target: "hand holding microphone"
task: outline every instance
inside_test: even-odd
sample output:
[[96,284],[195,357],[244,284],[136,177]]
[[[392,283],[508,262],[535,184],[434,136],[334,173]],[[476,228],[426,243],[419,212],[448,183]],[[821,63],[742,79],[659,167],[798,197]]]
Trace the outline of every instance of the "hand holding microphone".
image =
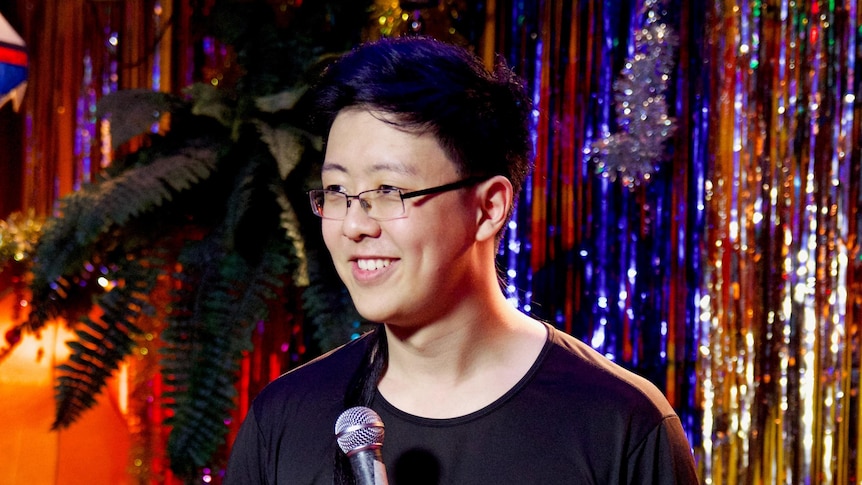
[[356,485],[388,485],[385,467],[382,460],[381,449],[384,436],[384,425],[378,414],[369,408],[362,406],[357,406],[346,410],[338,418],[335,425],[335,432],[339,446],[349,459],[356,481]]

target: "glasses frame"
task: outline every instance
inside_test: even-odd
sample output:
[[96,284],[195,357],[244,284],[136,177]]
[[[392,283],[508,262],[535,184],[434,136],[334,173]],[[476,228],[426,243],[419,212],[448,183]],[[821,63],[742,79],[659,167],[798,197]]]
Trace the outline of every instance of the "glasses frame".
[[[404,200],[421,196],[442,193],[472,186],[488,179],[488,177],[471,176],[461,180],[437,186],[408,192],[403,192],[399,189],[373,189],[360,192],[358,194],[352,195],[337,191],[328,189],[314,189],[307,191],[312,210],[315,215],[323,219],[332,220],[344,220],[351,205],[351,200],[359,200],[360,206],[368,217],[378,221],[392,220],[400,217],[406,214],[406,208],[403,204]],[[383,218],[377,218],[369,215],[367,206],[361,202],[363,202],[362,196],[367,193],[380,191],[381,190],[387,190],[397,192],[401,200],[402,206],[402,213],[395,217]],[[343,217],[334,217],[324,216],[319,211],[315,199],[316,194],[325,194],[327,193],[335,193],[345,197],[346,201],[346,209]]]

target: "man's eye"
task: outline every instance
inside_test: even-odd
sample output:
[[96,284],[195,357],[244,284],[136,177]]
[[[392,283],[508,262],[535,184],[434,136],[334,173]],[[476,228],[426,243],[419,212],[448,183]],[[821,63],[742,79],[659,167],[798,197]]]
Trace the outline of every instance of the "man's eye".
[[391,186],[381,185],[378,190],[379,190],[386,193],[399,192],[401,189],[397,187]]
[[331,185],[324,187],[326,190],[344,193],[346,193],[346,191],[344,187],[339,185]]

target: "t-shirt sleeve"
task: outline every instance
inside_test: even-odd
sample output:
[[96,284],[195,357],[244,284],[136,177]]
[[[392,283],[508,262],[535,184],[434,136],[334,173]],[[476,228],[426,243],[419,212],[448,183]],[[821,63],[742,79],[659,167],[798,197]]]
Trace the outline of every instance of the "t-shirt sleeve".
[[265,461],[267,454],[264,442],[261,438],[261,433],[254,412],[254,407],[252,406],[239,430],[231,451],[223,485],[252,485],[269,483],[266,474],[267,467]]
[[698,480],[691,450],[678,417],[674,416],[668,416],[663,419],[630,454],[628,460],[628,478],[627,483],[634,485],[698,485]]

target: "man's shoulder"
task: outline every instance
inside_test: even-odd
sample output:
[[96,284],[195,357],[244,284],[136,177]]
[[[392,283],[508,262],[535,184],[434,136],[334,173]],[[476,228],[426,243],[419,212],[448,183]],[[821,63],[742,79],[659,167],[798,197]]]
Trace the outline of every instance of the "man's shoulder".
[[575,385],[591,390],[591,399],[607,401],[609,405],[620,405],[633,408],[639,408],[640,413],[650,408],[663,417],[676,414],[664,395],[654,383],[611,360],[577,338],[553,327],[550,338],[551,348],[547,360],[553,370],[560,374],[560,379],[571,379]]
[[281,406],[298,400],[303,401],[310,399],[316,400],[332,398],[343,399],[344,392],[353,374],[358,367],[366,351],[367,345],[367,339],[362,336],[313,359],[283,374],[268,384],[258,395],[255,399],[255,407],[265,407],[274,402]]

